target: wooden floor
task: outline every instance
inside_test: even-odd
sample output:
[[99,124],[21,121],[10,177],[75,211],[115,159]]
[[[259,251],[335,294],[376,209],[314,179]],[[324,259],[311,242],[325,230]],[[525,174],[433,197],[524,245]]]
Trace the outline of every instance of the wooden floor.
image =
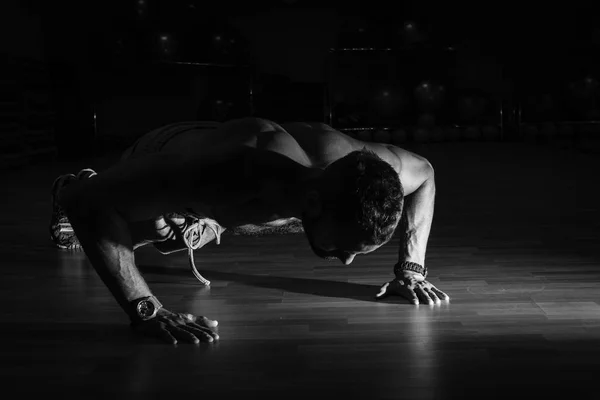
[[217,344],[171,346],[133,336],[124,315],[82,254],[59,251],[50,246],[47,230],[50,209],[48,189],[56,175],[86,166],[102,169],[101,162],[44,165],[4,174],[1,200],[0,263],[0,378],[4,394],[15,388],[19,398],[57,393],[65,397],[145,399],[190,396],[197,398],[250,398],[438,399],[541,398],[561,394],[565,399],[598,398],[600,363],[600,266],[598,173],[600,164],[593,156],[524,144],[434,144],[417,150],[434,164],[438,186],[437,205],[427,258],[431,281],[451,296],[451,303],[440,306],[413,306],[400,299],[377,301],[373,298],[381,284],[390,279],[397,252],[397,239],[369,256],[359,256],[349,268],[314,257],[302,235],[255,238],[225,236],[221,246],[212,244],[196,253],[196,260],[204,275],[213,282],[211,289],[201,288],[188,270],[186,254],[163,256],[149,248],[138,252],[138,263],[157,296],[171,310],[192,312],[219,320],[221,341]]

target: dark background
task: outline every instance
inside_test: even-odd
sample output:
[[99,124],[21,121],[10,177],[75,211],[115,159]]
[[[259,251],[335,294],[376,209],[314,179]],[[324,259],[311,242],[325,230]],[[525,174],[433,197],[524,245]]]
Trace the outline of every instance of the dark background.
[[[515,137],[520,121],[508,118],[521,106],[522,118],[536,122],[593,121],[597,119],[597,67],[594,57],[600,46],[600,31],[591,2],[546,3],[538,2],[483,2],[385,1],[349,2],[305,0],[278,0],[253,2],[176,0],[71,1],[5,0],[0,5],[0,53],[2,57],[1,153],[32,161],[32,155],[48,153],[61,158],[83,157],[110,147],[123,147],[147,131],[162,124],[189,119],[225,120],[250,114],[279,121],[294,120],[325,121],[339,128],[372,127],[379,121],[387,127],[420,125],[422,110],[415,105],[394,108],[389,115],[377,108],[376,94],[369,92],[379,86],[410,97],[415,86],[426,82],[448,89],[447,104],[455,104],[437,113],[436,123],[469,125],[460,111],[461,95],[487,99],[486,115],[473,123],[497,124],[498,110],[504,108],[506,138]],[[348,96],[362,99],[353,106],[363,112],[373,106],[376,112],[369,117],[343,118],[339,115],[356,113],[343,99]],[[391,52],[331,52],[341,48],[383,48],[395,50]]]

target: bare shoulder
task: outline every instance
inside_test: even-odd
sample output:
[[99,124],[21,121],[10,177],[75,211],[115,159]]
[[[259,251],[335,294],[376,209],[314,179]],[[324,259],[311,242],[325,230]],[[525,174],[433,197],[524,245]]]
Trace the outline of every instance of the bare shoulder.
[[426,158],[415,153],[393,145],[386,145],[387,149],[398,158],[401,165],[400,178],[406,195],[410,194],[417,190],[426,180],[432,178],[434,174],[433,166],[431,164]]
[[424,157],[415,153],[399,147],[392,145],[386,145],[387,149],[399,158],[405,168],[412,169],[433,169],[433,167],[429,161]]
[[424,157],[412,152],[390,144],[360,141],[337,130],[326,124],[318,122],[294,122],[281,125],[306,151],[314,161],[314,165],[326,165],[354,150],[359,150],[365,148],[372,151],[394,168],[398,173],[406,196],[417,190],[425,181],[433,176],[433,168],[430,162]]

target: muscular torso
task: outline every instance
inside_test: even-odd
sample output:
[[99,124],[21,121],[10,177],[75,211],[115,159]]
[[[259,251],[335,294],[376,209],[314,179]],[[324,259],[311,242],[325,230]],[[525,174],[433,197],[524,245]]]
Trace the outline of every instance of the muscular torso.
[[[323,169],[333,162],[353,151],[366,148],[373,151],[392,166],[399,173],[406,195],[415,190],[418,179],[405,164],[424,162],[422,158],[414,154],[390,145],[359,141],[324,124],[291,123],[280,125],[271,121],[255,118],[244,118],[224,123],[214,130],[189,131],[176,135],[161,150],[198,158],[209,156],[219,159],[219,154],[225,154],[241,146],[278,155],[301,167]],[[215,216],[222,225],[229,228],[246,226],[250,229],[256,229],[261,226],[283,226],[295,219],[283,219],[276,211],[280,205],[276,203],[284,186],[294,185],[294,176],[288,176],[282,179],[281,174],[273,173],[278,177],[268,177],[272,173],[267,169],[262,177],[254,177],[251,187],[240,183],[226,194],[241,199],[247,199],[238,204],[199,204],[191,205],[197,212]],[[240,170],[240,176],[245,172]]]

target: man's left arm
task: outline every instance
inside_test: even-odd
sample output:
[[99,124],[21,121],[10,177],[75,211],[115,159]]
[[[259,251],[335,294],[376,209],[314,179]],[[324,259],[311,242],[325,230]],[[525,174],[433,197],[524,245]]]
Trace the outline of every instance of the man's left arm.
[[420,184],[414,191],[405,197],[403,223],[398,227],[403,230],[400,241],[399,260],[394,267],[395,279],[383,285],[377,297],[381,298],[391,294],[399,295],[406,298],[414,304],[422,302],[430,304],[437,303],[443,300],[449,300],[448,296],[427,281],[427,269],[425,262],[427,246],[433,219],[436,193],[435,176],[433,168],[427,163],[424,168],[419,168]]
[[[425,269],[425,260],[426,250],[434,214],[435,196],[436,190],[434,173],[432,167],[429,175],[419,188],[413,193],[405,198],[405,216],[403,237],[400,243],[399,260],[399,264],[406,263],[414,263]],[[414,270],[419,270],[416,265]],[[424,270],[422,275],[426,276]]]

